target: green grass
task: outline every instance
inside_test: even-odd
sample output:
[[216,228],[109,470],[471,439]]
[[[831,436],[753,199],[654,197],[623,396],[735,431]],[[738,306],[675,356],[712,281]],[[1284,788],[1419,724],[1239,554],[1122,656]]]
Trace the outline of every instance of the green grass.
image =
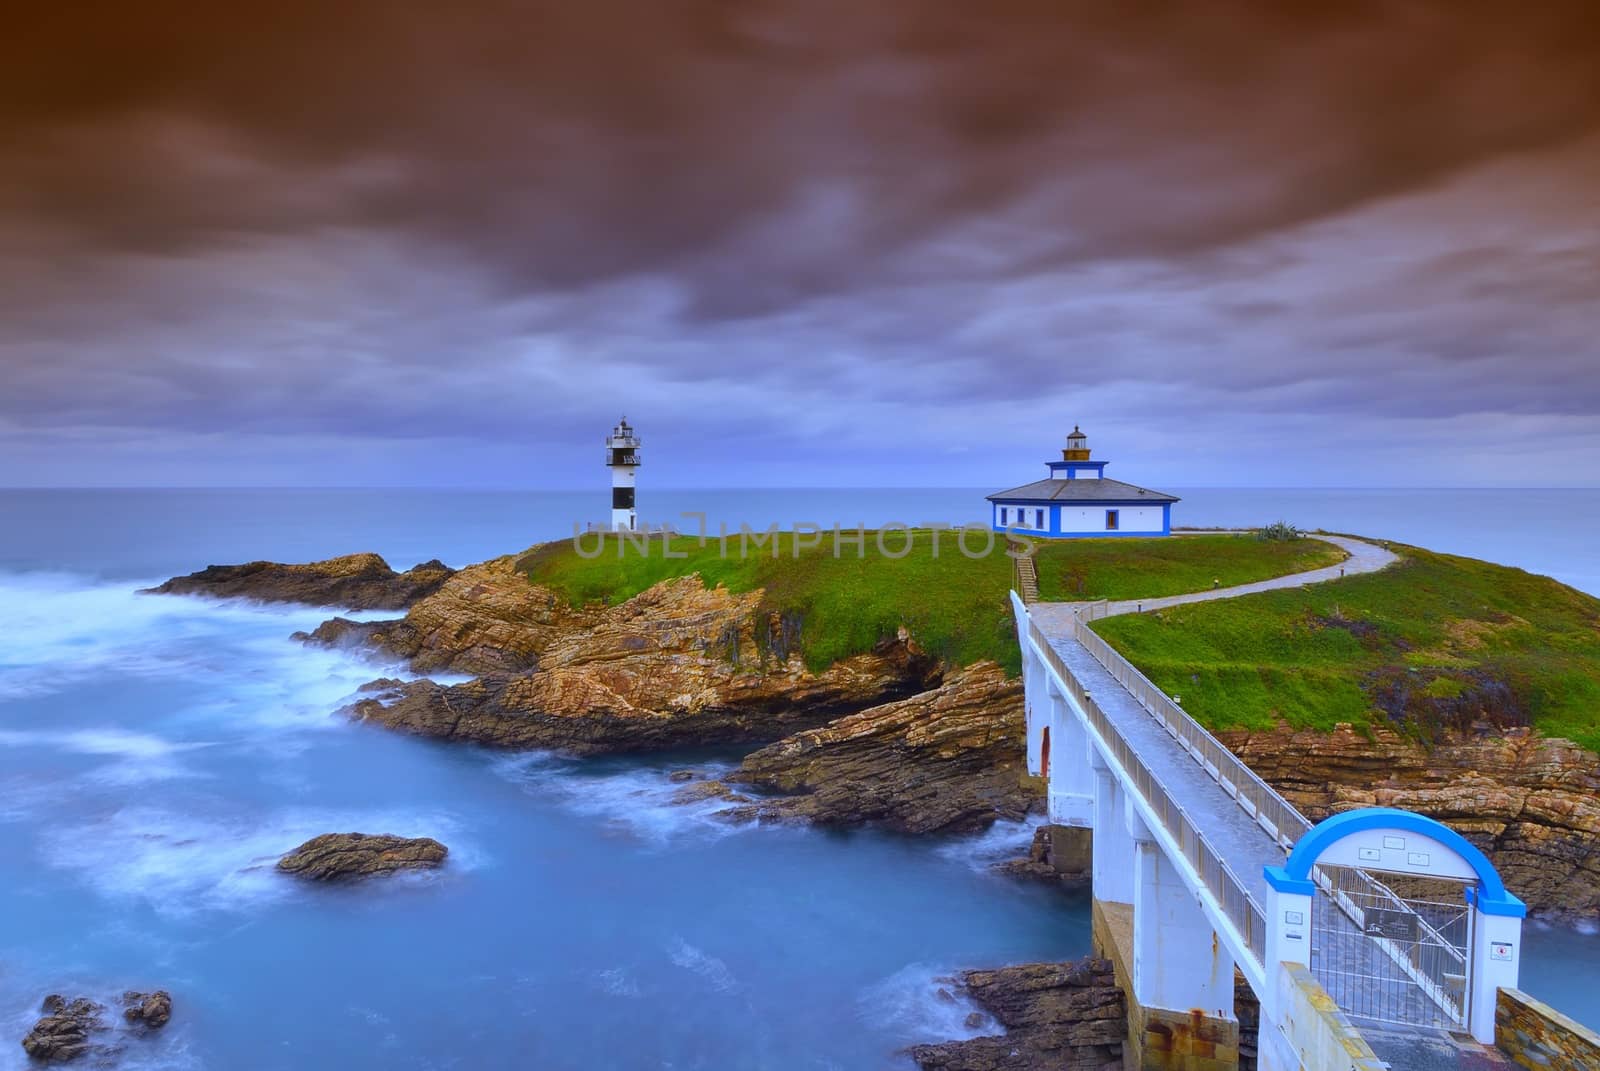
[[1041,599],[1061,601],[1147,598],[1233,586],[1336,564],[1347,557],[1341,549],[1320,540],[1268,541],[1251,536],[1224,534],[1204,534],[1165,539],[1139,539],[1137,553],[1129,553],[1123,545],[1132,541],[1125,537],[1040,543],[1036,557]]
[[[742,545],[738,536],[730,536],[725,549],[714,537],[703,547],[696,536],[677,537],[671,543],[672,559],[665,556],[660,538],[651,540],[646,554],[634,542],[607,537],[598,556],[582,558],[570,540],[541,545],[519,559],[518,568],[534,582],[552,589],[576,605],[598,602],[617,604],[668,578],[698,573],[706,584],[740,592],[762,589],[764,607],[787,616],[798,627],[800,647],[808,665],[819,670],[839,659],[868,650],[904,625],[924,649],[956,666],[991,658],[1016,674],[1020,658],[1006,594],[1012,583],[1012,563],[999,539],[990,554],[976,559],[963,556],[954,533],[936,534],[923,530],[913,533],[909,552],[900,557],[906,534],[885,532],[883,555],[875,532],[867,532],[864,553],[845,541],[836,557],[832,533],[821,533],[819,545],[796,548],[794,533],[783,533],[766,546]],[[1146,598],[1209,587],[1215,578],[1227,585],[1298,571],[1339,560],[1343,553],[1321,542],[1269,543],[1250,536],[1209,535],[1164,539],[1118,538],[1041,543],[1038,560],[1043,598]],[[966,544],[975,553],[986,547],[987,537],[974,532]],[[582,547],[590,554],[598,544],[587,536]]]
[[1525,723],[1600,751],[1600,601],[1549,579],[1508,567],[1411,548],[1402,549],[1403,562],[1388,570],[1315,586],[1104,620],[1095,629],[1167,691],[1181,695],[1183,706],[1212,729],[1267,728],[1281,721],[1296,727],[1328,729],[1338,722],[1390,724],[1425,740],[1445,729],[1504,728]]

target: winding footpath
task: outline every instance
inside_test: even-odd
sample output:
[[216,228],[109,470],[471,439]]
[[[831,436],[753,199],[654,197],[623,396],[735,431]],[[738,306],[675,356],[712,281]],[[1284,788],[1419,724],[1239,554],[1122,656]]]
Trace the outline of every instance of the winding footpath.
[[1235,586],[1151,599],[1110,602],[1099,616],[1112,616],[1134,612],[1156,610],[1186,604],[1236,597],[1273,590],[1293,588],[1336,580],[1345,576],[1376,572],[1398,561],[1400,556],[1374,543],[1343,536],[1307,534],[1305,538],[1315,539],[1337,546],[1350,556],[1339,564]]
[[[1376,572],[1399,561],[1398,555],[1377,544],[1350,537],[1318,534],[1305,536],[1335,545],[1350,555],[1346,560],[1334,565],[1245,584],[1149,599],[1111,601],[1095,606],[1094,618],[1153,611],[1181,605],[1238,597],[1267,591],[1294,588],[1337,580],[1345,576]],[[1081,612],[1088,603],[1039,601],[1030,605],[1029,610],[1042,627],[1060,632],[1065,628],[1067,618]]]

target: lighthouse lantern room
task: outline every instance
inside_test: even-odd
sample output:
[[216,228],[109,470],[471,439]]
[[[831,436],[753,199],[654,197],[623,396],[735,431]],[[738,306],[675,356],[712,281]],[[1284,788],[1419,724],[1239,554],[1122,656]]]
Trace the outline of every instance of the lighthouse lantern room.
[[636,508],[635,497],[636,473],[640,463],[640,442],[634,430],[624,418],[613,429],[606,441],[606,464],[611,471],[612,497],[611,526],[613,531],[632,530],[636,529]]

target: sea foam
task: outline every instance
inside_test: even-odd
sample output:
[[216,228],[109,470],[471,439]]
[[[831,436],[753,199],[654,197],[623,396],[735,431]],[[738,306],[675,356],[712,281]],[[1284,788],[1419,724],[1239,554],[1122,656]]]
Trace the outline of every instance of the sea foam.
[[[40,850],[50,867],[75,872],[99,893],[114,899],[141,899],[163,915],[187,915],[202,911],[239,910],[297,895],[304,886],[275,870],[276,859],[312,837],[327,832],[358,830],[433,837],[446,841],[452,849],[447,873],[480,867],[485,859],[474,843],[462,838],[459,822],[450,815],[382,811],[289,809],[229,819],[157,808],[128,806],[96,820],[47,831]],[[432,871],[419,880],[435,880]]]
[[[652,849],[665,850],[687,839],[704,841],[724,838],[753,828],[751,824],[730,821],[726,814],[737,805],[713,798],[678,803],[681,793],[695,783],[671,781],[668,769],[658,766],[594,767],[595,760],[571,760],[544,752],[493,757],[489,765],[496,774],[521,787],[527,794],[551,800],[575,815],[598,820],[605,833],[624,837]],[[698,780],[716,779],[735,768],[730,763],[692,763]]]
[[882,1027],[902,1044],[936,1043],[1004,1033],[1004,1028],[985,1013],[980,1026],[968,1026],[967,1021],[973,1013],[983,1011],[955,980],[957,970],[915,962],[866,988],[858,997],[859,1015],[865,1020]]

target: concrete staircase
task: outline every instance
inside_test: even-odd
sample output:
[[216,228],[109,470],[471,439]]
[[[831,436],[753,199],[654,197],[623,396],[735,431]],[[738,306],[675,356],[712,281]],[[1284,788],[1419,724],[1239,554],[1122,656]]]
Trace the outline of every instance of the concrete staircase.
[[1025,604],[1033,604],[1039,600],[1039,588],[1035,561],[1030,553],[1014,558],[1016,591]]

